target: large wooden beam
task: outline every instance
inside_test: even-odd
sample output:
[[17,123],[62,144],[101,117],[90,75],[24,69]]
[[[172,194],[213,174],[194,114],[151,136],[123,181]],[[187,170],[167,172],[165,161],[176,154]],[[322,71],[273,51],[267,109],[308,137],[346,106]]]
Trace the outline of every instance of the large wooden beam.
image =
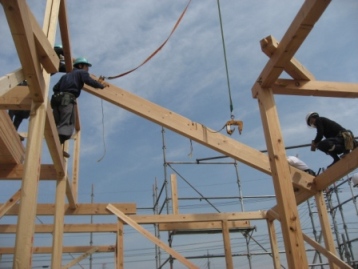
[[[1,164],[0,167],[0,179],[11,180],[21,180],[23,176],[24,170],[24,165],[22,164]],[[40,174],[40,179],[43,180],[57,180],[57,174],[54,165],[48,164],[43,164],[41,165]]]
[[[175,230],[176,232],[197,231],[208,232],[218,230],[222,230],[222,223],[219,221],[211,221],[209,222],[183,222],[175,223],[177,222],[171,223],[160,223],[159,226],[159,231],[171,231]],[[227,226],[229,230],[247,229],[251,228],[250,223],[249,221],[245,220],[241,221],[227,221]]]
[[[79,216],[80,215],[112,215],[106,208],[107,204],[100,204],[96,203],[92,204],[87,204],[83,203],[81,204],[77,204],[76,208],[72,209],[69,204],[65,204],[65,215]],[[36,209],[36,216],[53,216],[55,213],[55,204],[38,204]],[[127,214],[136,214],[136,203],[118,203],[116,204],[111,204],[123,212]],[[4,215],[9,216],[14,216],[18,215],[19,211],[19,205],[15,205]]]
[[[311,80],[315,80],[315,79],[314,75],[307,70],[297,59],[293,58],[284,66],[284,71],[290,75],[293,79],[300,80],[304,80],[306,81]],[[268,36],[260,41],[262,51],[270,58],[273,56],[276,51],[278,47],[279,42],[272,36]]]
[[29,15],[31,11],[29,9],[26,1],[16,0],[1,0],[10,29],[24,73],[25,78],[28,82],[32,95],[34,101],[39,102],[43,102],[45,99],[44,94],[45,82],[41,72],[41,68],[35,44],[34,34],[32,28],[33,26]]
[[29,110],[31,109],[32,101],[31,94],[28,86],[16,86],[9,90],[4,93],[4,94],[0,95],[0,109],[15,110]]
[[288,79],[278,79],[271,87],[274,94],[288,95],[307,96],[331,97],[346,98],[358,98],[358,83],[345,83],[339,82],[317,81],[289,80]]
[[[291,60],[314,26],[329,4],[331,0],[312,0],[310,1],[305,1],[301,8],[286,32],[276,50],[268,62],[259,76],[256,83],[259,83],[264,88],[270,87],[280,75],[289,61]],[[257,93],[255,88],[252,89],[252,94],[255,99]]]
[[295,202],[293,189],[291,182],[287,180],[290,176],[289,166],[287,162],[287,158],[285,150],[284,142],[278,118],[278,115],[274,98],[272,91],[269,89],[261,89],[258,93],[257,98],[259,105],[266,143],[270,160],[274,187],[278,206],[277,209],[281,217],[281,227],[286,253],[287,261],[289,268],[307,268],[308,264],[302,234],[298,210]]

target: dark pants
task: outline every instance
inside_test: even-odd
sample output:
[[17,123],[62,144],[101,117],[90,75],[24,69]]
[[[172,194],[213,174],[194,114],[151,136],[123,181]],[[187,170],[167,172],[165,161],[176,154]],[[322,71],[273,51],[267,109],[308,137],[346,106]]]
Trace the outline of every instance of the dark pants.
[[331,156],[334,160],[334,161],[338,161],[340,159],[338,155],[346,152],[345,148],[344,141],[343,137],[339,136],[336,137],[330,138],[328,138],[319,142],[317,146],[318,149],[327,154]]
[[53,113],[55,121],[59,135],[60,143],[63,144],[66,140],[70,139],[74,131],[75,125],[75,104],[71,103],[70,104],[53,107]]
[[20,125],[23,120],[29,118],[30,114],[30,111],[26,110],[9,110],[8,113],[10,117],[11,121],[12,120],[16,130],[18,130],[18,129]]

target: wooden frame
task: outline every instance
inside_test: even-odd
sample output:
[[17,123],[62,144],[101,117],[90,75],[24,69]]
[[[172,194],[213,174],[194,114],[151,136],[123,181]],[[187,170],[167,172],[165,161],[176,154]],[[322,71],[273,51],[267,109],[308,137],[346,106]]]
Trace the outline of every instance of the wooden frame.
[[[84,257],[96,251],[117,251],[116,260],[117,268],[123,268],[123,234],[119,231],[123,230],[123,223],[128,224],[157,244],[190,268],[196,268],[196,266],[142,228],[139,224],[154,223],[167,223],[171,230],[180,227],[184,229],[206,229],[205,225],[213,223],[222,231],[225,248],[226,268],[233,268],[230,239],[230,228],[236,225],[245,226],[245,221],[252,219],[267,219],[267,223],[274,255],[274,266],[279,269],[279,262],[273,220],[277,219],[281,225],[289,268],[307,268],[308,264],[304,247],[304,240],[328,257],[331,268],[350,268],[333,254],[334,247],[320,191],[358,167],[358,154],[357,150],[335,165],[335,170],[329,169],[315,178],[288,165],[276,109],[274,95],[279,94],[356,98],[358,94],[358,84],[316,81],[313,75],[293,57],[331,1],[327,0],[309,0],[305,1],[280,43],[272,37],[267,37],[261,41],[262,50],[270,58],[252,88],[252,96],[258,100],[268,151],[268,156],[250,147],[228,137],[211,131],[208,127],[190,120],[120,88],[112,85],[105,91],[96,91],[90,87],[84,87],[87,92],[191,139],[234,159],[272,176],[278,204],[267,212],[240,212],[197,215],[193,217],[179,214],[175,180],[173,176],[173,215],[163,216],[150,216],[134,215],[130,218],[125,214],[135,214],[135,204],[109,205],[91,205],[79,204],[77,200],[78,174],[81,129],[79,120],[76,126],[73,173],[72,180],[67,177],[67,168],[57,136],[56,129],[48,101],[49,73],[57,71],[58,59],[52,48],[58,23],[60,27],[62,42],[66,59],[72,59],[71,52],[65,0],[47,0],[46,10],[43,28],[39,26],[26,2],[21,0],[0,0],[5,12],[21,64],[21,68],[0,78],[0,109],[31,109],[31,116],[28,133],[28,144],[26,151],[22,146],[11,123],[6,117],[4,111],[0,111],[0,178],[18,180],[22,182],[21,192],[14,195],[12,200],[0,206],[1,212],[0,216],[11,215],[19,216],[16,226],[0,226],[0,233],[16,232],[16,244],[14,248],[5,250],[0,248],[0,255],[11,251],[14,255],[17,269],[27,269],[32,260],[34,233],[50,231],[54,233],[53,247],[44,250],[52,253],[52,268],[61,268],[62,244],[63,233],[71,231],[64,222],[64,215],[69,214],[80,214],[97,215],[114,213],[120,219],[116,226],[108,229],[116,229],[117,246],[108,247],[79,248]],[[307,200],[315,195],[320,215],[326,249],[302,233],[297,209],[297,205]],[[57,180],[56,199],[57,206],[37,204],[38,179]],[[41,164],[41,143],[44,136],[54,164]],[[48,226],[35,225],[36,215],[56,215],[54,225]],[[77,227],[77,231],[98,231],[104,228],[83,225]],[[24,79],[28,79],[30,85],[26,91],[15,86]],[[279,77],[285,70],[293,79],[280,79]],[[71,61],[66,61],[67,70],[72,70]],[[300,190],[296,194],[293,191],[292,185]],[[292,177],[292,183],[284,179]],[[192,223],[184,227],[184,222]],[[67,196],[68,204],[64,203]]]

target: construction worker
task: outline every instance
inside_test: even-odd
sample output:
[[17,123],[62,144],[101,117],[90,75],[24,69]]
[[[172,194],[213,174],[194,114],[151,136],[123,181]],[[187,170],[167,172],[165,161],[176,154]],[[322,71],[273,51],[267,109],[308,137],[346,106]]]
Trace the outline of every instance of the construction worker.
[[308,167],[308,165],[297,157],[293,156],[287,156],[287,160],[290,165],[307,173],[313,176],[316,176],[316,173]]
[[[102,81],[101,83],[91,78],[88,71],[92,65],[84,57],[80,57],[75,60],[73,65],[74,69],[70,72],[62,76],[60,80],[54,85],[53,89],[54,93],[51,98],[51,105],[57,128],[59,135],[60,143],[62,144],[72,136],[75,125],[75,111],[74,107],[76,104],[76,99],[80,96],[82,88],[86,84],[95,88],[103,89],[105,87],[109,85]],[[68,153],[64,151],[63,154],[66,158],[71,157]]]
[[54,49],[59,59],[60,59],[59,68],[58,72],[65,73],[66,73],[66,68],[64,56],[63,48],[61,44],[55,44]]
[[329,167],[341,159],[338,155],[343,154],[341,157],[349,152],[356,147],[356,142],[353,135],[351,131],[347,130],[337,123],[329,119],[324,117],[320,117],[317,112],[309,112],[306,117],[306,122],[308,126],[317,129],[317,133],[315,139],[311,143],[311,151],[315,151],[317,148],[323,152],[329,155],[333,158],[333,163],[327,167]]

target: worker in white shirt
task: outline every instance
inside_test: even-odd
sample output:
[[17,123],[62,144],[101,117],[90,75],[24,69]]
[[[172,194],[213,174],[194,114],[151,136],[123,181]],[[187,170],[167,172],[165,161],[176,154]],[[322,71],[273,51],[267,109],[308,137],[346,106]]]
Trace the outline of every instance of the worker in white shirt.
[[288,163],[292,166],[303,171],[304,171],[313,176],[316,176],[316,173],[308,167],[308,165],[298,158],[294,156],[288,156],[287,159]]

